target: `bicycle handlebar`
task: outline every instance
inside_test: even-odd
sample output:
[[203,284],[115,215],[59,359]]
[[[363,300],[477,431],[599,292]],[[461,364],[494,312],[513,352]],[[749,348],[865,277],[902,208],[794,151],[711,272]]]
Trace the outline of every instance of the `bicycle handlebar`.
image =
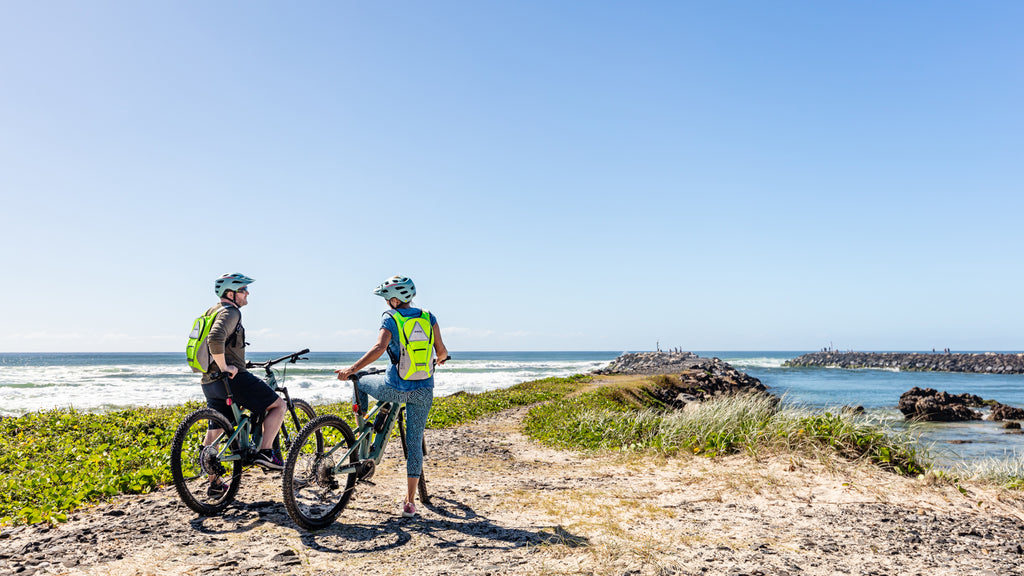
[[[386,370],[382,368],[366,368],[368,369],[361,370],[349,376],[349,380],[356,382],[361,378],[368,375],[372,375],[377,374],[384,373]],[[451,359],[450,355],[446,357],[445,362]],[[434,364],[437,365],[436,359]]]
[[[356,395],[356,399],[352,407],[354,412],[360,415],[364,415],[366,412],[366,407],[358,405],[357,401],[359,391],[358,386],[359,379],[360,379],[368,375],[380,374],[387,371],[383,368],[369,368],[358,371],[347,378],[353,383],[353,391]],[[445,360],[445,362],[451,359],[450,354]],[[437,364],[435,359],[435,361],[435,367]]]
[[351,375],[348,379],[354,382],[363,377],[369,375],[384,373],[386,370],[382,368],[371,368],[367,369],[361,370],[356,373]]
[[258,362],[246,361],[246,368],[262,367],[268,370],[274,365],[283,361],[287,361],[290,363],[295,363],[299,360],[303,360],[307,359],[298,357],[311,351],[308,348],[276,359],[263,362]]
[[[360,370],[347,378],[355,383],[362,377],[366,376],[370,376],[374,374],[382,374],[387,371],[382,368],[368,368],[364,370]],[[445,358],[444,361],[445,362],[452,360],[452,356]],[[434,366],[437,366],[437,360],[434,361]]]

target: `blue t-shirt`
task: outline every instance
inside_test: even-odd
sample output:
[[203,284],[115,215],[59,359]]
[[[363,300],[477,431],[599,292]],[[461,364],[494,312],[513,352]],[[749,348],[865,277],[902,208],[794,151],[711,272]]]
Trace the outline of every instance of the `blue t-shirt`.
[[[391,339],[387,350],[391,362],[388,366],[385,375],[387,385],[401,391],[407,391],[434,386],[433,376],[422,380],[405,380],[399,376],[396,364],[400,356],[401,348],[397,324],[390,314],[384,313],[381,328],[390,331]],[[405,318],[412,318],[419,317],[422,313],[422,309],[411,307],[394,310]],[[436,327],[437,323],[436,315],[429,313],[432,328]]]

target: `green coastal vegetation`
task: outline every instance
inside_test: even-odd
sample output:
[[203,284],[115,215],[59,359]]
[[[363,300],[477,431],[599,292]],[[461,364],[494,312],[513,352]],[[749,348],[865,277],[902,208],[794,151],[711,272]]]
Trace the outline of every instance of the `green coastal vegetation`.
[[[932,470],[926,452],[911,433],[890,430],[871,418],[839,410],[825,411],[779,406],[777,399],[767,395],[750,395],[712,400],[686,410],[670,410],[654,392],[674,384],[671,376],[595,378],[578,374],[567,378],[551,378],[481,393],[463,393],[436,398],[427,425],[430,429],[456,426],[507,408],[531,406],[524,422],[526,434],[551,446],[588,451],[617,451],[658,454],[667,457],[714,457],[744,452],[754,458],[789,453],[822,459],[865,460],[900,475],[919,475]],[[70,512],[122,493],[145,493],[170,482],[169,447],[178,423],[203,404],[194,402],[175,407],[130,409],[100,415],[63,409],[0,419],[0,524],[12,524],[66,521]],[[1010,488],[1024,489],[1024,473],[1019,462],[997,461],[977,469],[942,472],[938,475],[954,483],[966,478],[999,483]],[[348,403],[315,405],[318,413],[352,414]]]

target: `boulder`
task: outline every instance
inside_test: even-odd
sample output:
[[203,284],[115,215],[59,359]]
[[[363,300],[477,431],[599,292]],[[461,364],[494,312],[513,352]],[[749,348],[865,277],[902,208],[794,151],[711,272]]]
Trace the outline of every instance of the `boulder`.
[[979,396],[967,394],[952,395],[945,391],[941,392],[931,388],[923,389],[915,387],[900,396],[898,408],[904,415],[907,420],[951,422],[981,420],[982,414],[970,408],[983,405],[984,400]]
[[992,406],[990,414],[990,418],[992,421],[1015,420],[1024,420],[1024,409],[1017,408],[1001,404],[1002,403],[995,402]]

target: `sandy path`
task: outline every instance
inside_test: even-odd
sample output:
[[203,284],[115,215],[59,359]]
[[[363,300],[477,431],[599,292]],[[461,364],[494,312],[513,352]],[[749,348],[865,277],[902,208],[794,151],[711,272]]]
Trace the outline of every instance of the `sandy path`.
[[371,486],[361,486],[348,509],[332,527],[310,534],[293,525],[280,502],[280,475],[247,471],[237,503],[222,516],[202,519],[179,503],[173,488],[126,498],[75,515],[69,523],[55,527],[22,527],[0,533],[0,574],[113,574],[136,575],[189,574],[605,574],[609,575],[742,574],[1024,574],[1024,496],[994,489],[935,485],[882,473],[870,467],[825,468],[818,463],[780,459],[758,462],[741,456],[712,460],[685,457],[667,460],[612,455],[592,457],[548,449],[528,440],[518,431],[524,411],[518,408],[453,430],[427,431],[428,444],[434,448],[425,468],[435,502],[412,520],[397,516],[404,489],[404,463],[398,443],[393,443]]

